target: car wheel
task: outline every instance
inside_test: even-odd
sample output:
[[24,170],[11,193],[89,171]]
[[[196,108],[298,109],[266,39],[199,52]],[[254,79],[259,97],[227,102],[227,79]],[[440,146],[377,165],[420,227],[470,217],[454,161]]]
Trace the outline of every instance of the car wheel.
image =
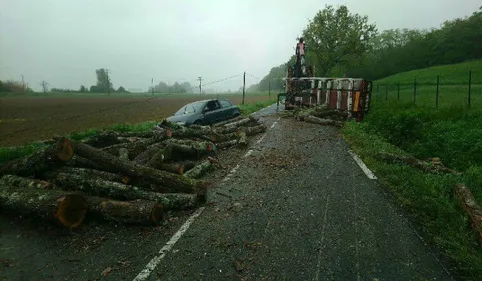
[[197,120],[192,124],[197,125],[202,125],[202,121],[201,120]]

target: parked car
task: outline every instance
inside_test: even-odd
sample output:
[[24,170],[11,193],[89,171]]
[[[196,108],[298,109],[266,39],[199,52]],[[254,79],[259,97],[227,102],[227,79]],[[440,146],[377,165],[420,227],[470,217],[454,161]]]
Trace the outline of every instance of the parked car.
[[229,100],[223,99],[210,99],[208,100],[203,100],[187,104],[178,110],[174,115],[167,118],[167,120],[181,125],[188,126],[193,124],[200,125],[209,125],[233,118],[238,116],[242,113],[237,105],[233,105]]

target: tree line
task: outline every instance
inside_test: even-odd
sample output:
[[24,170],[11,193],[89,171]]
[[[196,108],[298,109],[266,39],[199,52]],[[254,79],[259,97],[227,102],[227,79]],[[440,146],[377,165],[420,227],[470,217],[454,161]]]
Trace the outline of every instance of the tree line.
[[[433,28],[429,30],[417,29],[392,29],[379,32],[375,24],[369,22],[369,17],[351,13],[345,5],[336,9],[332,6],[328,5],[310,20],[302,33],[307,49],[306,59],[307,63],[314,66],[315,76],[330,77],[359,77],[371,80],[377,80],[398,73],[437,65],[452,64],[482,58],[482,6],[470,16],[447,21],[439,28]],[[287,67],[295,64],[294,54],[284,63],[271,69],[269,73],[257,84],[258,90],[266,91],[271,83],[271,89],[282,89],[284,84],[280,78],[285,78]]]

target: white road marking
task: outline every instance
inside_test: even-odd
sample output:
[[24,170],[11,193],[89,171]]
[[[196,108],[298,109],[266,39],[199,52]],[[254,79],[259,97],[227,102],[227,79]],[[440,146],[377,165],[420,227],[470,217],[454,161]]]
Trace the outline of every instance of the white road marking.
[[276,121],[271,125],[270,129],[271,129],[278,123]]
[[266,133],[255,143],[258,144],[266,137]]
[[201,207],[195,211],[181,227],[170,239],[159,252],[159,255],[154,257],[146,266],[132,281],[142,281],[147,279],[160,262],[171,249],[180,238],[188,229],[196,217],[197,217],[201,214],[205,207]]
[[322,233],[321,232],[320,246],[318,256],[317,265],[317,269],[316,273],[315,280],[319,280],[320,276],[321,263],[322,253],[322,249],[324,241],[325,231],[327,222],[327,218],[329,199],[329,195],[328,193],[326,200],[325,207],[325,211],[323,220]]
[[[181,237],[188,229],[192,223],[203,211],[205,207],[201,207],[193,213],[181,227],[160,250],[158,255],[151,259],[151,260],[146,266],[132,281],[142,281],[146,280],[165,256],[173,247]],[[223,180],[224,181],[228,180],[240,167],[238,163],[228,174]],[[245,157],[249,156],[254,150],[249,150],[245,155]],[[266,135],[265,133],[262,138],[256,143],[259,143]],[[277,122],[274,122],[271,127],[272,129]],[[267,108],[267,107],[260,110],[259,112]]]
[[353,151],[349,150],[348,152],[349,152],[357,163],[367,176],[370,179],[377,179],[377,178],[373,173],[364,163]]

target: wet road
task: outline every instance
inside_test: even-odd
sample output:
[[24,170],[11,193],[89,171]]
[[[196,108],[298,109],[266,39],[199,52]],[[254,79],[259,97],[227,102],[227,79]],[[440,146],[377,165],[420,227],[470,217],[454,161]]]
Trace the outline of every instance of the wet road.
[[[452,280],[448,272],[411,226],[401,211],[375,180],[369,179],[348,152],[349,148],[342,138],[338,129],[282,119],[273,114],[277,108],[276,104],[258,113],[269,127],[268,133],[255,138],[248,150],[241,153],[230,167],[230,172],[210,191],[208,204],[194,213],[179,217],[161,230],[156,229],[91,225],[85,233],[90,239],[81,243],[72,241],[81,238],[82,232],[70,237],[69,241],[52,239],[37,237],[29,227],[14,229],[4,219],[0,220],[0,258],[14,258],[14,267],[0,267],[0,280],[248,280]],[[22,240],[16,235],[25,235],[28,239]],[[89,250],[79,247],[84,244]]]

